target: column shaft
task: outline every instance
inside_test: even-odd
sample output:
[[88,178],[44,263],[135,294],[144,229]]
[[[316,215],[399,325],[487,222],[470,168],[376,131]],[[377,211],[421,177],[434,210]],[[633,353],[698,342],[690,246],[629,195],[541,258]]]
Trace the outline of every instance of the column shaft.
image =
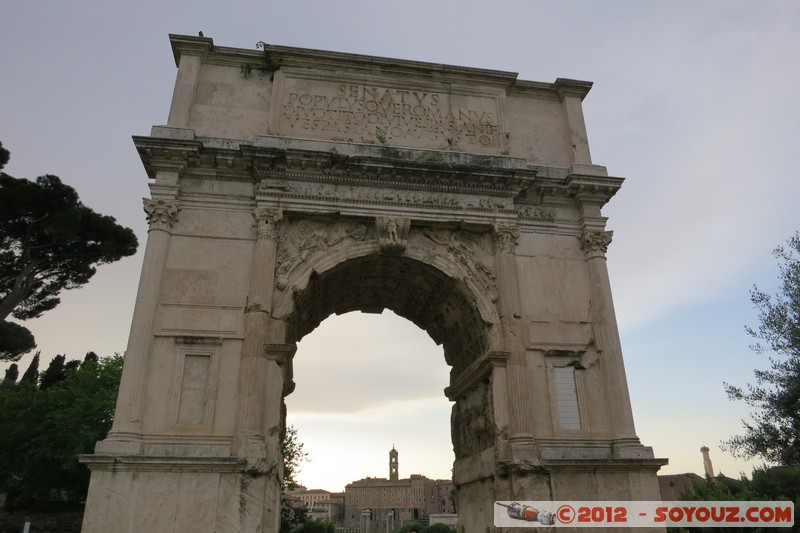
[[513,455],[528,458],[534,451],[532,399],[527,382],[527,365],[524,341],[520,333],[520,306],[517,269],[514,252],[519,236],[519,229],[514,226],[496,226],[494,236],[496,273],[498,296],[498,306],[506,350],[509,354],[506,377],[509,403],[509,414],[510,444]]
[[280,210],[257,208],[254,214],[256,221],[257,238],[254,244],[249,292],[244,317],[244,338],[241,357],[237,433],[239,454],[248,457],[263,457],[267,454],[265,438],[266,431],[265,414],[270,402],[275,401],[269,396],[268,385],[269,377],[277,371],[280,376],[280,369],[274,369],[275,363],[267,359],[264,348],[268,340],[267,332],[270,318],[272,293],[277,247],[277,227],[282,215]]
[[161,293],[161,282],[171,238],[170,230],[176,219],[178,211],[178,206],[176,200],[151,200],[145,199],[144,206],[150,225],[141,273],[139,285],[124,362],[124,366],[117,401],[113,426],[107,439],[98,443],[97,452],[123,451],[127,453],[140,453],[141,445],[143,399],[146,395],[146,374],[152,347],[155,324]]
[[609,402],[611,417],[614,439],[637,439],[634,424],[618,329],[616,320],[605,255],[605,251],[611,240],[612,232],[596,231],[588,231],[583,234],[582,244],[587,256],[587,262],[592,290],[591,307],[597,337],[596,344],[601,353],[601,361]]

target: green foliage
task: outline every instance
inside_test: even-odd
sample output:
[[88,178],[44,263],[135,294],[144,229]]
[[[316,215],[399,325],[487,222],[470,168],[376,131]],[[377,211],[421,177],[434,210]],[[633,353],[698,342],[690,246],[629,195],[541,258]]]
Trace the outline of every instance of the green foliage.
[[0,360],[5,360],[16,361],[24,354],[29,352],[34,349],[36,345],[34,337],[28,329],[16,323],[0,320]]
[[0,350],[0,357],[11,358],[20,356],[20,346],[28,345],[28,352],[32,347],[32,336],[17,339],[11,338],[21,334],[20,327],[9,329],[5,318],[12,316],[20,320],[35,318],[59,304],[59,292],[83,286],[95,273],[98,265],[114,262],[135,253],[138,243],[133,231],[117,224],[113,217],[100,215],[82,204],[76,191],[52,175],[41,176],[34,181],[14,178],[0,171],[0,322],[7,324],[0,329]]
[[759,312],[759,325],[757,329],[747,328],[748,333],[757,339],[757,343],[751,347],[756,354],[769,354],[770,370],[755,370],[756,384],[748,384],[745,389],[725,383],[726,391],[730,399],[744,402],[755,410],[750,421],[743,421],[744,434],[733,437],[724,443],[724,448],[736,455],[745,458],[761,457],[769,463],[800,467],[800,255],[800,231],[788,240],[788,248],[779,247],[773,252],[779,261],[780,290],[774,297],[754,287],[751,293],[751,300]]
[[32,359],[28,367],[22,377],[19,383],[26,383],[35,386],[38,384],[39,378],[39,372],[40,352],[37,352]]
[[455,529],[444,524],[438,523],[440,524],[435,524],[428,526],[424,528],[424,532],[420,533],[455,533]]
[[0,142],[0,170],[3,169],[10,159],[10,152],[2,146],[2,142]]
[[16,382],[19,376],[19,371],[17,363],[12,363],[6,370],[2,383],[0,383],[0,387],[8,387],[16,385]]
[[65,374],[64,378],[45,388],[37,388],[36,383],[22,382],[15,386],[0,388],[0,492],[7,492],[6,509],[35,509],[42,506],[48,509],[53,501],[82,502],[88,489],[89,470],[77,461],[78,454],[91,453],[96,442],[104,438],[111,426],[122,368],[123,357],[118,355],[96,362],[90,359]]
[[288,426],[281,441],[281,448],[283,459],[283,490],[293,490],[299,486],[296,477],[299,472],[300,462],[309,461],[308,454],[303,451],[303,443],[299,442],[296,428],[292,426]]
[[708,479],[703,482],[694,485],[693,490],[683,495],[681,499],[685,501],[749,501],[762,499],[752,491],[749,480],[743,476],[738,480],[729,478],[713,479]]
[[332,522],[326,521],[315,520],[307,520],[293,529],[292,528],[291,533],[335,533],[335,526]]
[[66,375],[64,370],[66,355],[56,355],[51,361],[47,369],[41,374],[40,379],[39,387],[43,390],[65,379]]
[[[738,480],[727,478],[721,478],[709,479],[704,482],[696,484],[692,492],[684,495],[681,499],[685,501],[792,501],[795,506],[795,525],[793,531],[800,529],[797,523],[797,517],[800,510],[800,469],[788,467],[762,467],[754,469],[751,480],[743,476]],[[746,528],[720,527],[713,530],[720,533],[736,532],[756,533],[773,531],[773,528]],[[705,531],[705,528],[668,528],[668,533],[691,533]]]
[[[292,426],[287,426],[281,440],[281,449],[283,460],[282,491],[295,489],[299,487],[296,477],[299,472],[300,463],[309,460],[307,453],[303,451],[303,444],[298,439],[297,429]],[[284,495],[281,502],[281,510],[280,533],[287,533],[292,532],[307,521],[308,509],[304,507],[294,506],[290,500]]]
[[262,60],[260,65],[244,64],[240,64],[240,71],[244,78],[248,78],[252,71],[269,74],[269,79],[272,80],[275,72],[281,67],[281,58],[268,50],[267,45],[264,41],[260,41],[256,44],[256,48],[263,49]]
[[752,475],[751,486],[753,491],[769,499],[776,500],[788,500],[800,502],[800,469],[783,466],[777,466],[775,467],[761,467],[754,469]]
[[427,526],[421,526],[414,524],[408,524],[400,528],[397,533],[410,533],[413,529],[421,533],[456,533],[456,530],[453,528],[444,524],[435,524]]
[[279,533],[289,533],[296,527],[304,523],[308,518],[309,509],[304,506],[296,506],[292,504],[293,503],[284,496],[281,501],[281,516]]

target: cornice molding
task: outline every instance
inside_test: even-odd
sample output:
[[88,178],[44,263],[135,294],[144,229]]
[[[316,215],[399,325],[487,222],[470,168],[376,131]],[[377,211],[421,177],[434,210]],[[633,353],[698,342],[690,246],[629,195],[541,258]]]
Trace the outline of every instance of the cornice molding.
[[133,140],[149,178],[156,179],[159,171],[175,172],[181,174],[191,165],[198,161],[203,147],[202,142],[197,140],[169,139],[138,136],[132,136]]
[[553,86],[554,89],[561,100],[567,97],[573,97],[578,98],[582,101],[588,93],[593,85],[593,82],[564,78],[557,78]]
[[178,35],[174,34],[169,34],[170,41],[176,66],[178,66],[182,55],[196,55],[204,57],[211,53],[214,49],[213,39],[204,37]]
[[179,64],[181,54],[200,55],[205,62],[238,68],[246,64],[255,69],[269,62],[276,70],[285,68],[323,70],[336,70],[345,67],[350,71],[366,72],[373,74],[378,70],[382,76],[410,75],[431,78],[438,83],[456,83],[467,82],[471,85],[477,83],[505,88],[517,94],[548,99],[562,99],[567,96],[584,98],[592,86],[592,82],[562,78],[558,78],[552,84],[518,79],[518,73],[513,72],[365,55],[258,43],[259,49],[244,49],[214,45],[213,38],[170,34],[169,36],[176,64]]

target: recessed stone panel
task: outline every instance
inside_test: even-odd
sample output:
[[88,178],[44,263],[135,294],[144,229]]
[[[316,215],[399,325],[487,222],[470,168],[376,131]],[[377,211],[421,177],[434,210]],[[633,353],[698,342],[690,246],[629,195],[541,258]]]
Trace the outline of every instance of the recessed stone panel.
[[336,80],[303,78],[287,74],[278,84],[283,86],[274,97],[272,108],[272,128],[277,134],[295,137],[374,143],[396,146],[450,149],[461,147],[498,153],[502,150],[504,137],[501,119],[501,91],[493,92],[451,88],[448,92],[438,87],[429,89],[423,84],[403,86],[395,81]]
[[241,319],[241,310],[218,308],[210,308],[171,306],[165,305],[162,312],[161,328],[164,333],[175,334],[197,334],[236,335],[239,329],[239,323]]

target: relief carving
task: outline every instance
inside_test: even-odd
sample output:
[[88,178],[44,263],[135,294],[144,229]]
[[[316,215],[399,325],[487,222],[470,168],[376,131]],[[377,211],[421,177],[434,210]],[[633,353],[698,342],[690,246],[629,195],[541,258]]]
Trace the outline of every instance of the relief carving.
[[488,239],[488,234],[459,230],[437,229],[427,227],[419,230],[419,236],[430,245],[434,245],[439,253],[450,256],[457,261],[475,283],[490,294],[495,295],[495,287],[494,262]]
[[411,221],[407,218],[391,217],[376,217],[376,226],[381,253],[391,255],[399,255],[405,250]]
[[255,195],[269,195],[277,193],[279,194],[291,191],[294,188],[288,184],[286,180],[270,179],[263,179],[255,186]]
[[367,234],[367,229],[365,225],[350,221],[343,221],[329,222],[303,219],[281,225],[276,262],[276,271],[277,289],[282,290],[288,285],[288,277],[292,270],[304,262],[310,261],[315,255],[333,248],[338,249],[343,249],[355,243],[364,241]]
[[536,206],[519,206],[517,209],[521,218],[530,219],[537,221],[551,222],[555,221],[555,213],[551,210]]
[[485,209],[499,210],[505,206],[500,202],[491,202],[482,200],[478,206],[463,201],[452,194],[446,194],[373,188],[348,185],[340,185],[324,183],[291,183],[285,179],[262,179],[256,187],[256,194],[269,196],[282,195],[319,200],[344,201],[361,204],[366,203],[374,203],[398,205],[409,205],[439,208],[450,208],[481,207]]
[[451,422],[452,440],[456,457],[456,460],[477,454],[495,444],[495,426],[492,414],[492,408],[487,383],[479,383],[468,394],[458,399],[452,409]]

